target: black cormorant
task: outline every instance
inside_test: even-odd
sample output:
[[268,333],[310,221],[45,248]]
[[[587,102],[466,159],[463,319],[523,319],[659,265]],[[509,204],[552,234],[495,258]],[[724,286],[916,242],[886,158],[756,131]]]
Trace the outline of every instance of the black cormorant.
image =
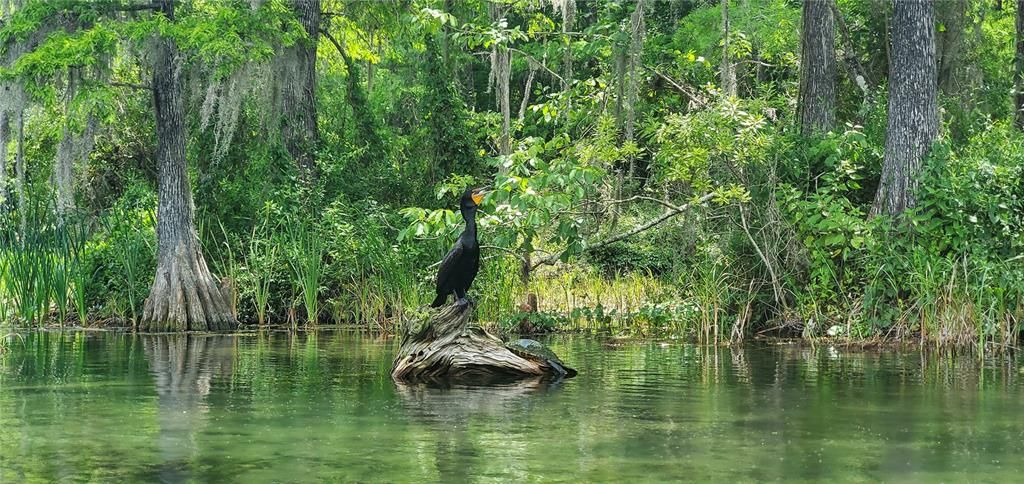
[[431,303],[431,307],[441,307],[447,300],[448,295],[455,293],[457,305],[467,305],[466,294],[478,272],[480,263],[480,248],[477,240],[475,216],[479,204],[486,193],[484,189],[476,189],[468,188],[460,200],[460,210],[466,223],[466,227],[452,248],[441,262],[436,281],[436,299]]

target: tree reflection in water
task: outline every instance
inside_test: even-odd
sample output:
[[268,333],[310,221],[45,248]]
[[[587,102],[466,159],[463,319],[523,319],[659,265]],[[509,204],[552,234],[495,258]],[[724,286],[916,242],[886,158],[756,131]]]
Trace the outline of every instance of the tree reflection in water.
[[142,336],[144,350],[155,384],[158,397],[158,413],[159,431],[156,445],[162,461],[157,474],[162,482],[177,482],[185,480],[190,474],[188,467],[198,451],[197,436],[205,427],[209,408],[206,399],[210,392],[212,379],[216,376],[230,376],[233,370],[235,337],[222,335],[148,335]]

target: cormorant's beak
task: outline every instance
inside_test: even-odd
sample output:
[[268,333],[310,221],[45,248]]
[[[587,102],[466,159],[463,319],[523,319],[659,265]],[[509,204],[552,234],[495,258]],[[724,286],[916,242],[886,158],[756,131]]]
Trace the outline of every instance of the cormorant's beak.
[[490,191],[484,188],[480,188],[473,191],[471,197],[475,205],[480,205],[480,204],[487,193]]

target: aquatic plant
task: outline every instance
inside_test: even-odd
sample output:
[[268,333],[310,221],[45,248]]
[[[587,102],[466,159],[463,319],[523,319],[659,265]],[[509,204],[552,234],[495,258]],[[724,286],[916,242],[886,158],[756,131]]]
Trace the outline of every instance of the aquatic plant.
[[323,272],[324,254],[325,250],[324,235],[311,223],[299,218],[294,218],[287,223],[287,231],[289,239],[289,263],[293,271],[295,287],[298,288],[306,313],[306,323],[315,326],[318,322],[320,303],[319,296]]

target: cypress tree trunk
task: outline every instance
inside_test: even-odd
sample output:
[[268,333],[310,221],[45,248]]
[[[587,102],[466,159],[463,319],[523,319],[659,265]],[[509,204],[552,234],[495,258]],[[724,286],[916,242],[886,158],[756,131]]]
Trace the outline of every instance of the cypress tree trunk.
[[1016,124],[1020,129],[1024,129],[1024,0],[1017,0],[1016,23],[1015,58],[1015,94],[1014,98],[1015,110],[1015,118]]
[[316,178],[315,151],[319,138],[317,119],[316,86],[316,67],[321,15],[320,0],[291,0],[292,7],[307,33],[308,39],[286,49],[285,58],[294,63],[294,69],[286,69],[287,77],[282,87],[284,115],[282,133],[285,145],[307,182]]
[[805,0],[803,8],[801,51],[801,69],[798,111],[801,129],[806,134],[829,131],[834,128],[835,120],[836,89],[835,84],[836,71],[835,24],[830,2],[826,0]]
[[[156,41],[153,70],[153,87],[156,118],[158,178],[158,209],[157,216],[158,256],[156,275],[144,307],[142,329],[146,331],[200,331],[232,329],[235,325],[235,319],[228,299],[211,274],[205,262],[194,224],[194,210],[186,166],[185,148],[186,142],[180,59],[175,41],[169,38],[160,38]],[[173,22],[174,17],[173,0],[160,0],[161,11]]]
[[915,205],[915,192],[923,161],[938,135],[939,122],[937,103],[937,84],[934,5],[932,0],[895,0],[892,21],[892,57],[889,70],[890,88],[884,163],[872,213],[896,215]]
[[722,61],[720,71],[720,82],[723,95],[728,97],[737,95],[737,90],[736,67],[732,61],[730,53],[730,29],[729,6],[729,0],[721,0],[722,25],[723,35],[723,44]]

